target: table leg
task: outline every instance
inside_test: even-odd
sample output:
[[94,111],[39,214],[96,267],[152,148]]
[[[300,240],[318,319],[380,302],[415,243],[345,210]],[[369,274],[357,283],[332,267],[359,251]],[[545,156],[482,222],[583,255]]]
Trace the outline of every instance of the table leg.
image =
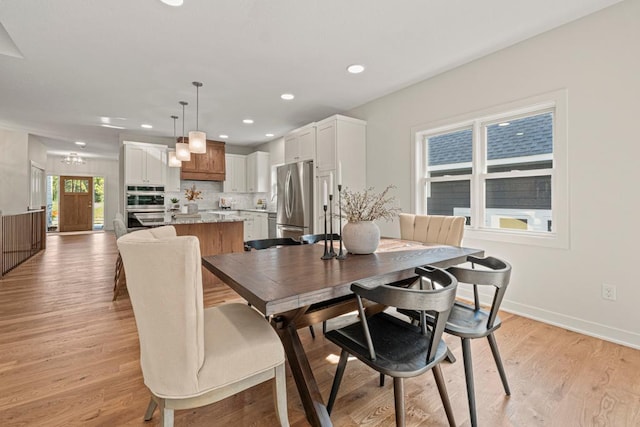
[[307,357],[294,324],[289,323],[275,328],[280,337],[284,347],[285,353],[294,377],[298,391],[304,407],[307,419],[313,427],[333,426],[310,366],[309,361]]

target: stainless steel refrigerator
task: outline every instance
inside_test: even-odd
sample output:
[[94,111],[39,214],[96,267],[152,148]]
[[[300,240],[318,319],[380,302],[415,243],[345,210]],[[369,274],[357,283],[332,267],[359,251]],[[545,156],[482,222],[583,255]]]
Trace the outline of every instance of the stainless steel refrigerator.
[[278,167],[277,172],[277,236],[299,238],[302,234],[313,234],[313,179],[314,173],[312,161],[288,164]]

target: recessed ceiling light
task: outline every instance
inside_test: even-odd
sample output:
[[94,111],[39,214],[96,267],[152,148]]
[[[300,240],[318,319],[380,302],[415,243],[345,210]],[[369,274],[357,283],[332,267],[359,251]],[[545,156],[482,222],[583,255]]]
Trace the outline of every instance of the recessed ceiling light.
[[170,6],[174,6],[175,7],[184,5],[183,4],[183,0],[160,0],[165,4],[166,4]]
[[142,124],[141,127],[147,129],[152,129],[153,127],[152,125],[148,124]]
[[255,122],[251,119],[245,119],[244,118],[243,123],[248,124],[252,124]]
[[264,135],[267,137],[272,137],[275,135],[271,133],[268,133]]
[[288,93],[285,93],[280,96],[282,100],[292,100],[296,97],[292,94]]
[[117,126],[108,124],[101,124],[100,126],[108,128],[119,129],[125,129],[125,128],[121,126]]
[[86,142],[80,141],[76,141],[75,144],[81,147],[85,147],[86,146]]
[[224,139],[228,139],[229,137],[229,136],[225,134],[221,134],[220,133],[219,138]]
[[500,123],[497,125],[501,127],[508,126],[510,125],[510,122],[502,122],[504,123]]
[[347,70],[349,73],[356,74],[363,72],[365,69],[366,68],[362,65],[358,64],[352,64],[347,67]]

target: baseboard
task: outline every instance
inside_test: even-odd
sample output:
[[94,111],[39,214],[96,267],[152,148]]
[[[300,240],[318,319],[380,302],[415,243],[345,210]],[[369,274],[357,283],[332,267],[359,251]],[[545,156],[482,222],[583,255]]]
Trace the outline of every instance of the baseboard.
[[[505,299],[501,306],[501,310],[538,321],[586,335],[629,347],[640,350],[640,334],[635,332],[616,328],[567,315],[532,306],[511,301]],[[462,289],[458,288],[458,294],[463,298],[473,300],[473,294],[471,290]]]

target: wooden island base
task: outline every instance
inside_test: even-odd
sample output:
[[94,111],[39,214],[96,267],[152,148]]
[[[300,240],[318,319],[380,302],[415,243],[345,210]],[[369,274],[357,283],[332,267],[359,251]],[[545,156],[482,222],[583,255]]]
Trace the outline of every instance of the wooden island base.
[[[244,250],[243,234],[243,221],[234,221],[232,222],[220,222],[177,224],[172,224],[175,228],[178,235],[192,235],[198,237],[200,245],[201,256],[217,255],[222,253],[241,252]],[[218,285],[222,282],[212,273],[203,267],[202,274],[202,278],[203,286],[213,286]]]

